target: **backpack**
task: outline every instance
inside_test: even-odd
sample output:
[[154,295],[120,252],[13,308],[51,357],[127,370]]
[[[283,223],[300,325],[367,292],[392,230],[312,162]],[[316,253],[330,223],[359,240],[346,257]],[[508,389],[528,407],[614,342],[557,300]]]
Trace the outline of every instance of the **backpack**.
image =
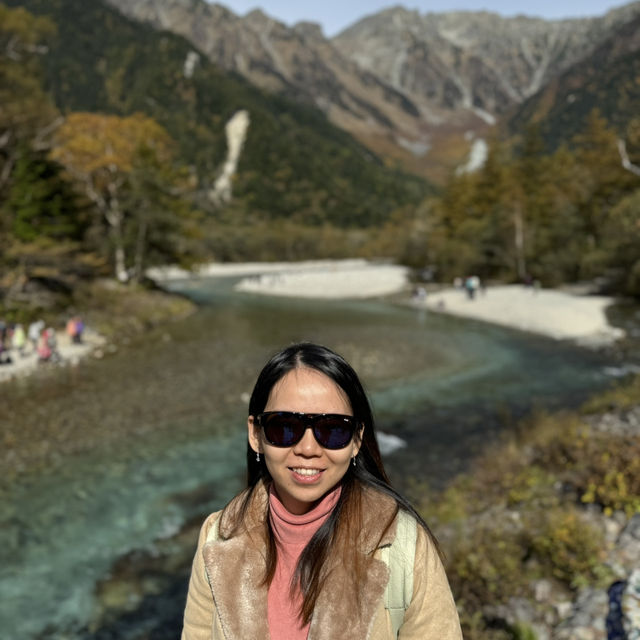
[[[381,549],[381,558],[389,568],[389,579],[385,589],[384,599],[386,608],[390,614],[394,637],[397,637],[404,618],[404,614],[410,603],[413,595],[413,575],[417,534],[417,524],[415,518],[404,510],[400,509],[397,515],[397,527],[394,541]],[[218,516],[209,531],[205,542],[210,542],[218,539],[220,518]]]
[[385,591],[385,608],[389,611],[394,635],[397,638],[401,626],[404,620],[404,614],[412,599],[413,593],[413,577],[417,531],[417,523],[414,517],[404,510],[400,509],[397,516],[397,527],[395,539],[392,544],[381,549],[382,560],[389,566],[389,579]]

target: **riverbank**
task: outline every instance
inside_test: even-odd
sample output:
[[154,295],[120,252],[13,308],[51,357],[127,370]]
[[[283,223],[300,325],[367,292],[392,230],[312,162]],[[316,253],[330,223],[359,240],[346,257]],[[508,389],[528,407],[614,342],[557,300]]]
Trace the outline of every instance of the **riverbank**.
[[[28,344],[21,355],[17,349],[9,347],[8,354],[10,361],[0,365],[0,383],[39,372],[53,374],[61,366],[75,366],[84,358],[92,357],[99,359],[117,351],[119,343],[126,342],[132,337],[163,323],[183,318],[195,311],[196,305],[184,297],[161,290],[155,290],[136,285],[123,285],[111,280],[97,280],[78,288],[69,302],[68,314],[42,313],[42,322],[56,333],[56,355],[46,362],[41,362],[35,350]],[[82,317],[85,327],[81,343],[74,343],[65,329],[66,318],[77,315]]]
[[[615,300],[609,297],[577,294],[566,291],[542,289],[517,285],[483,287],[471,300],[462,289],[449,288],[428,293],[422,288],[422,295],[412,295],[410,304],[433,311],[460,316],[544,335],[556,339],[571,340],[586,346],[601,346],[611,344],[625,335],[622,330],[611,325],[607,319],[606,310]],[[196,272],[196,276],[207,277],[244,276],[236,286],[236,290],[264,295],[312,298],[367,298],[410,293],[409,270],[403,266],[360,260],[327,260],[293,263],[212,264],[204,266]],[[190,277],[187,273],[174,268],[157,269],[149,275],[159,281]]]
[[575,341],[586,346],[601,346],[610,344],[624,336],[624,331],[611,325],[607,319],[606,310],[615,300],[604,296],[580,295],[562,291],[541,289],[519,285],[505,285],[485,288],[470,298],[464,290],[452,288],[428,294],[424,300],[414,300],[413,304],[424,306],[430,310],[473,319],[540,334],[556,339],[566,339]]
[[10,361],[3,363],[0,367],[0,382],[25,375],[29,375],[39,370],[43,371],[59,366],[76,366],[82,358],[92,355],[97,358],[103,357],[105,352],[106,338],[92,329],[86,329],[83,333],[82,342],[75,344],[62,328],[56,331],[57,345],[55,351],[56,355],[49,361],[41,362],[36,351],[28,346],[21,355],[16,349],[9,349]]
[[344,299],[349,298],[367,298],[391,295],[407,289],[409,268],[403,266],[381,262],[374,262],[361,259],[345,259],[343,260],[317,260],[297,262],[239,263],[210,264],[202,266],[191,273],[175,267],[165,267],[148,270],[147,276],[159,283],[195,277],[243,277],[234,288],[238,291],[269,295],[291,297]]

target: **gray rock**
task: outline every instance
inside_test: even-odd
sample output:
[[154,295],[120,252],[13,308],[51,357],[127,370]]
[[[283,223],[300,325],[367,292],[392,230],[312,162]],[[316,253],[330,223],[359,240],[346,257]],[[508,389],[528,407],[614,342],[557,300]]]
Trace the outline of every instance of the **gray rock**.
[[627,576],[631,568],[640,567],[640,514],[635,514],[626,525],[619,536],[615,550],[611,553],[611,561],[620,565],[626,569]]
[[636,568],[631,572],[622,596],[622,604],[623,626],[627,635],[627,640],[640,640],[640,568]]
[[554,631],[552,638],[556,640],[607,640],[607,635],[605,622],[608,611],[608,597],[606,591],[589,588],[582,590],[574,604],[572,613]]

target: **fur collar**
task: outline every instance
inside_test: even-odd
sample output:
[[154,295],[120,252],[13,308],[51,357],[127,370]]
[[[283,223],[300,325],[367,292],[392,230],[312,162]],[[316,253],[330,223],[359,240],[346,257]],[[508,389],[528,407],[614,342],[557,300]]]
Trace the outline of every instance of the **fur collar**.
[[[205,544],[202,552],[215,603],[225,636],[229,640],[265,640],[269,638],[267,615],[267,585],[261,585],[265,563],[264,521],[268,507],[268,491],[261,483],[255,490],[248,508],[243,529],[233,537],[231,525],[245,495],[241,494],[226,507],[220,518],[219,539]],[[327,575],[312,618],[308,640],[326,640],[339,637],[368,638],[388,580],[388,569],[384,562],[372,557],[364,585],[352,585],[351,574],[338,555],[327,564]],[[364,493],[363,506],[363,529],[358,545],[362,554],[371,555],[377,548],[390,544],[395,536],[395,522],[384,532],[384,526],[394,515],[396,509],[395,500],[368,488]]]

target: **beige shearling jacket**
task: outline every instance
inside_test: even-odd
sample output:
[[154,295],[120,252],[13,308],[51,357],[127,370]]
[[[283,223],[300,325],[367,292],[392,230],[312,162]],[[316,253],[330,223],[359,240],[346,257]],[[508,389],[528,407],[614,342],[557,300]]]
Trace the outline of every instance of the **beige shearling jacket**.
[[[239,506],[241,496],[234,499],[224,511],[211,514],[202,525],[192,569],[184,617],[182,640],[269,640],[267,616],[267,586],[261,584],[264,569],[265,543],[263,538],[264,522],[268,507],[268,496],[265,486],[259,486],[254,493],[245,521],[247,527],[234,537],[229,537],[233,514]],[[367,489],[364,495],[363,534],[358,542],[361,552],[373,555],[364,584],[358,586],[359,596],[354,592],[347,569],[338,557],[327,568],[327,575],[311,621],[308,640],[337,640],[345,638],[360,640],[393,640],[393,634],[390,616],[383,602],[389,571],[387,566],[379,557],[379,550],[393,541],[396,528],[394,522],[383,535],[383,529],[395,510],[395,501],[375,490]],[[434,546],[422,528],[418,527],[414,568],[414,586],[413,595],[398,636],[403,640],[461,640],[462,636],[456,609],[444,569]],[[207,542],[208,532],[217,518],[221,518],[218,539]]]

